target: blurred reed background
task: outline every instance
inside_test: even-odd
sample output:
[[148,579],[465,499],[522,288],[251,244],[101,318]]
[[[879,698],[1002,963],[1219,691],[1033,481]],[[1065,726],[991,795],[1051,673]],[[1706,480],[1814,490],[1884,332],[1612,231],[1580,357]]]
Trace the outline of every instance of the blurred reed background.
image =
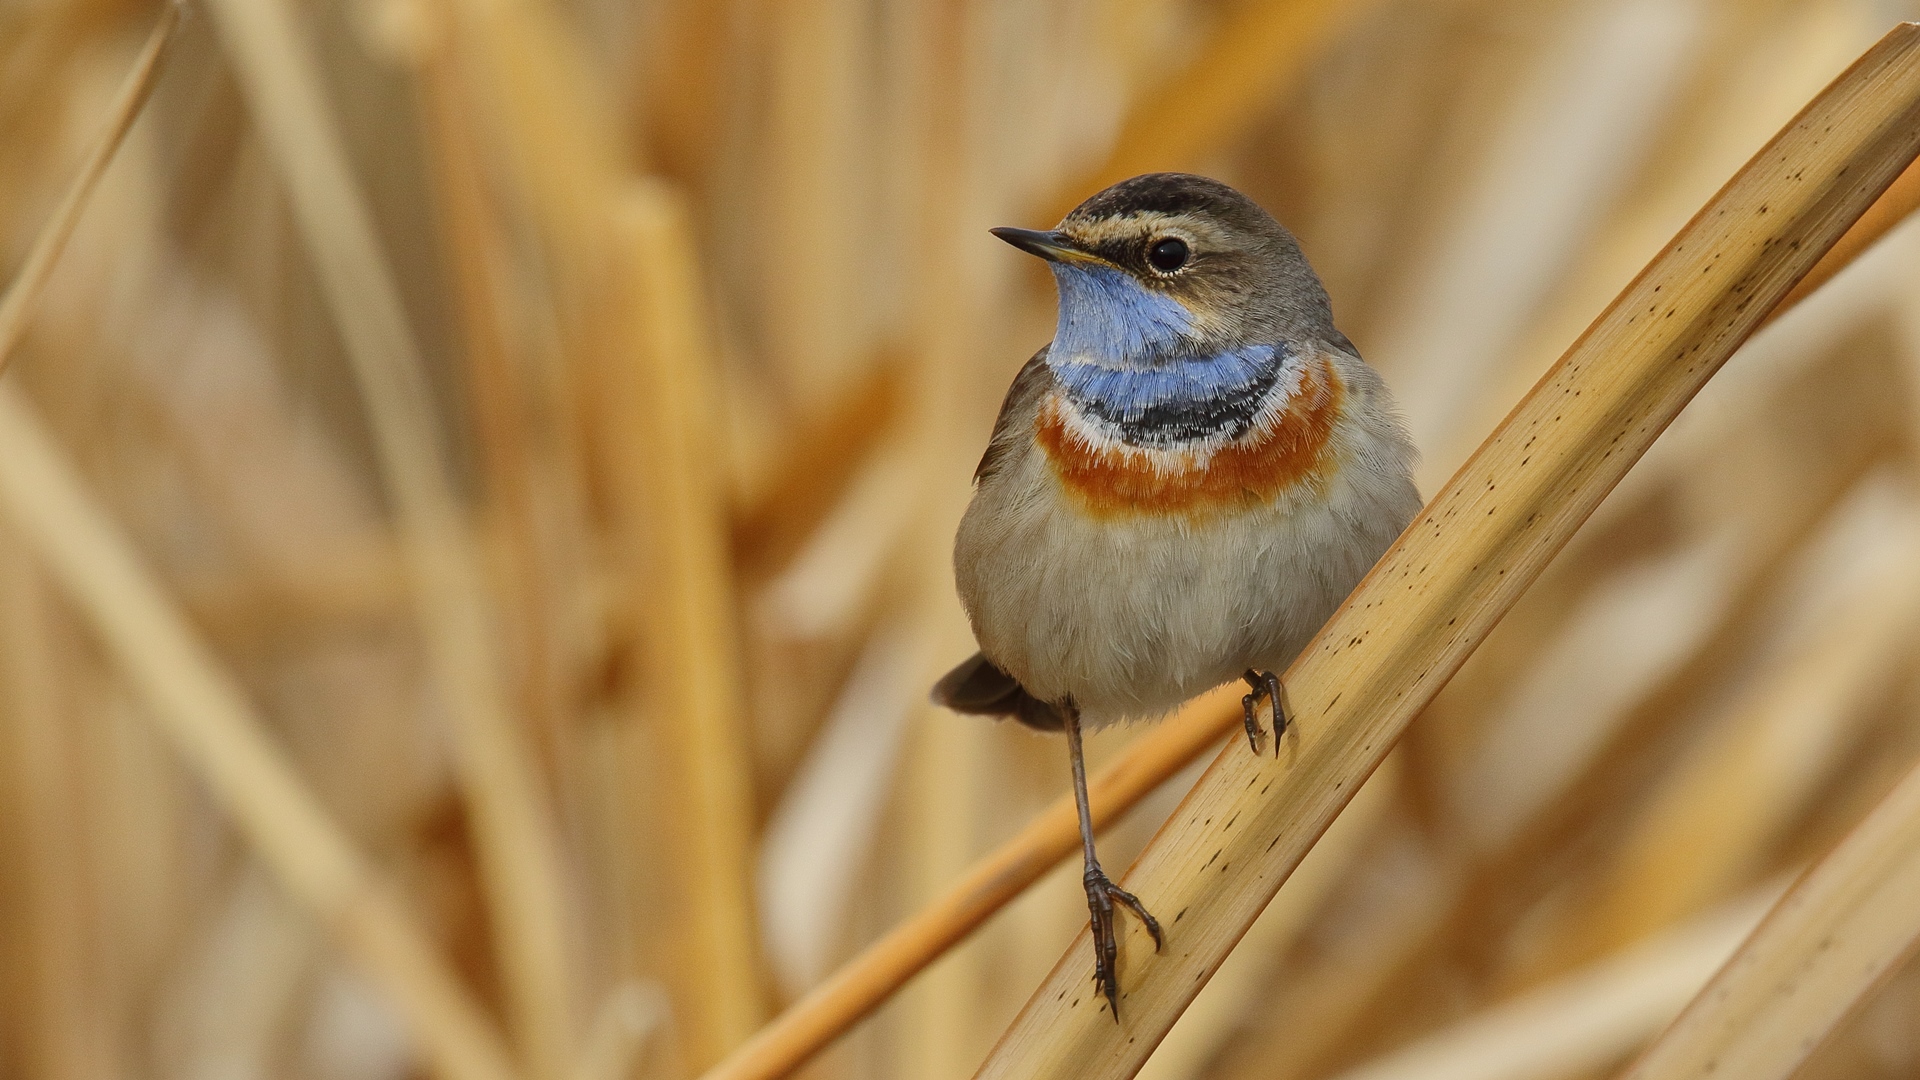
[[[1156,168],[1202,170],[1246,189],[1299,234],[1353,340],[1399,389],[1433,492],[1560,351],[1741,162],[1915,3],[1886,0],[851,0],[209,0],[189,7],[154,91],[45,290],[0,400],[0,1077],[590,1080],[693,1077],[1062,794],[1068,773],[1059,741],[930,708],[925,688],[973,647],[948,572],[949,541],[1004,386],[1052,328],[1050,279],[984,229],[1044,225],[1105,182]],[[1609,1076],[1692,996],[1785,880],[1854,825],[1920,757],[1920,487],[1920,234],[1901,229],[1744,348],[1590,522],[1367,785],[1146,1067],[1155,1080]],[[0,0],[0,265],[10,277],[68,186],[160,9],[128,0]],[[817,1078],[966,1078],[1085,921],[1076,865],[1062,866],[806,1068]],[[1806,1077],[1920,1077],[1920,968],[1895,975],[1802,1072]],[[1102,850],[1123,867],[1197,774],[1190,769],[1129,813]],[[1095,735],[1095,769],[1142,732]]]

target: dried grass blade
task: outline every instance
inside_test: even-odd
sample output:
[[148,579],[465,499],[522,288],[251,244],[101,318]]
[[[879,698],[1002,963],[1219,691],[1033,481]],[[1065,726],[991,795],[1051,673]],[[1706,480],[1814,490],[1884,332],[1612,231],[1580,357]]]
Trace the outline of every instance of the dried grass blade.
[[314,913],[395,1003],[436,1070],[448,1080],[515,1080],[504,1044],[476,1002],[342,830],[335,824],[269,737],[238,686],[188,624],[129,542],[90,494],[23,400],[12,389],[0,385],[0,505],[88,620],[147,707],[146,713],[232,815],[236,825],[294,898]]
[[1677,1080],[1684,1077],[1736,1076],[1746,1080],[1783,1080],[1791,1075],[1869,992],[1898,967],[1920,941],[1920,909],[1912,900],[1920,891],[1920,768],[1915,769],[1786,895],[1667,1032],[1627,1072],[1623,1080]]
[[342,338],[368,414],[379,461],[392,496],[431,669],[448,705],[464,792],[480,850],[481,875],[514,1031],[529,1071],[546,1080],[564,1077],[571,1064],[574,1016],[557,833],[523,730],[511,715],[501,678],[478,552],[456,495],[425,368],[409,328],[394,277],[380,250],[371,216],[355,184],[338,126],[328,109],[315,56],[287,0],[210,0],[209,5],[263,139],[290,194],[294,215]]
[[1118,1022],[1090,990],[1091,955],[1083,932],[977,1073],[982,1077],[1131,1077],[1329,822],[1412,720],[1668,423],[1796,282],[1920,152],[1920,25],[1896,28],[1830,86],[1743,168],[1581,337],[1420,515],[1288,672],[1284,683],[1295,725],[1278,758],[1258,758],[1235,746],[1223,753],[1141,857],[1126,883],[1167,927],[1166,949],[1158,954],[1137,923],[1129,923],[1121,945],[1123,994]]
[[94,190],[151,93],[168,44],[180,20],[181,3],[169,0],[111,104],[107,122],[51,217],[40,230],[22,266],[0,300],[0,373],[25,329],[32,306],[47,281]]

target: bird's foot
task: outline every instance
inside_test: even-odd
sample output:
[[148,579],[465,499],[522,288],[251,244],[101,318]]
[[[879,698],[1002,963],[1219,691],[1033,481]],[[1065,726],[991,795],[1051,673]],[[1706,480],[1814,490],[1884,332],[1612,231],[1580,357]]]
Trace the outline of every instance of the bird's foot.
[[1154,941],[1156,952],[1162,947],[1162,937],[1160,925],[1136,897],[1115,885],[1096,863],[1088,866],[1084,878],[1096,959],[1095,980],[1108,1000],[1116,1024],[1118,1020],[1117,934],[1114,923],[1116,902],[1130,910],[1141,920]]
[[1280,738],[1288,723],[1282,702],[1278,676],[1274,672],[1249,669],[1242,676],[1252,691],[1243,696],[1244,724],[1252,751],[1258,753],[1258,738],[1262,731],[1257,714],[1257,705],[1263,696],[1271,702],[1273,719],[1273,736],[1276,758],[1279,754]]

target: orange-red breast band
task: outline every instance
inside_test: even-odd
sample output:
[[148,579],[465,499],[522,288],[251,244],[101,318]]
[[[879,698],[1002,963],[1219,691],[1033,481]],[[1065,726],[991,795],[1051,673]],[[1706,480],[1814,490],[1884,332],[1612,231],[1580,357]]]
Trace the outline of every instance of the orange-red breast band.
[[1334,464],[1326,451],[1340,412],[1344,389],[1329,360],[1321,355],[1306,370],[1284,409],[1237,440],[1212,449],[1153,449],[1116,444],[1097,447],[1078,431],[1066,411],[1071,408],[1057,390],[1043,401],[1036,417],[1036,437],[1064,490],[1090,517],[1117,518],[1138,514],[1186,516],[1195,520],[1269,503],[1298,484],[1318,487]]

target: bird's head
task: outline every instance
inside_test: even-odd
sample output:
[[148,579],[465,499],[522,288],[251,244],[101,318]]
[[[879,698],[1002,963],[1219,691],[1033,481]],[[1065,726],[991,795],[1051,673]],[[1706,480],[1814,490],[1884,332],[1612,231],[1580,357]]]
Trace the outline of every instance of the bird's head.
[[1334,333],[1328,297],[1291,234],[1249,198],[1219,181],[1187,174],[1158,173],[1135,177],[1098,192],[1068,214],[1054,231],[994,228],[999,239],[1048,260],[1059,290],[1059,325],[1052,348],[1055,359],[1118,368],[1148,366],[1289,339],[1322,339]]

